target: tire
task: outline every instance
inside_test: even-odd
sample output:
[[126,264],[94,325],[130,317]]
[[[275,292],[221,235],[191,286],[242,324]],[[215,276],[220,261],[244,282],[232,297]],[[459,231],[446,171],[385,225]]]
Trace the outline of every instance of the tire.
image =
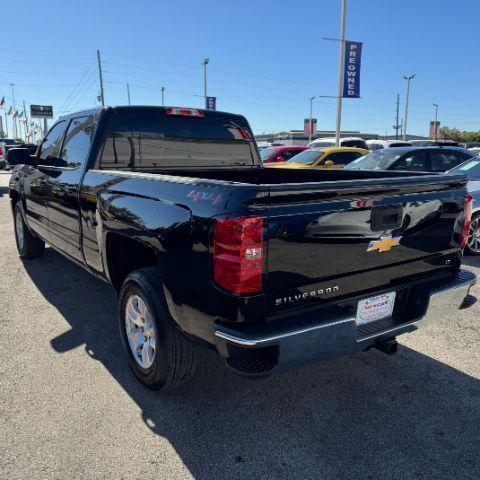
[[[195,345],[181,331],[170,314],[163,291],[163,283],[158,267],[153,267],[134,271],[127,276],[121,288],[119,296],[119,309],[118,320],[121,339],[129,364],[135,375],[144,385],[153,390],[165,390],[174,388],[189,381],[195,372]],[[147,310],[143,310],[143,314],[139,316],[138,312],[142,311],[142,300]],[[147,353],[143,356],[144,349]],[[135,317],[135,321],[130,320]]]
[[471,228],[469,234],[469,238],[465,247],[465,253],[469,255],[473,255],[477,256],[480,255],[480,212],[476,212],[472,217],[471,222]]
[[44,254],[45,244],[41,239],[36,236],[30,231],[25,223],[22,204],[19,200],[15,205],[13,211],[15,236],[17,248],[20,257],[26,259],[32,259],[41,257]]

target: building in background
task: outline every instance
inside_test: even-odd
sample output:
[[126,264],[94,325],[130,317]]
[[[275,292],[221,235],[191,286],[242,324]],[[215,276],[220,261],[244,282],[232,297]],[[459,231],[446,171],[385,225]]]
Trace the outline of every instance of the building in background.
[[[294,130],[279,132],[264,133],[255,135],[257,143],[267,144],[279,143],[277,144],[300,145],[305,145],[309,143],[308,133],[307,129],[303,130]],[[340,135],[341,138],[350,137],[359,137],[365,139],[377,139],[382,138],[377,134],[368,133],[357,131],[342,131]],[[312,134],[312,141],[318,138],[330,137],[335,138],[335,131],[331,130],[317,130],[313,136]]]

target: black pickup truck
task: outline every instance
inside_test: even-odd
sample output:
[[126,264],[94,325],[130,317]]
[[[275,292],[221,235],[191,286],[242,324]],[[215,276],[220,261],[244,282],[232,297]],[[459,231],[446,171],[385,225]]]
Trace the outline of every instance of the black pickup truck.
[[46,243],[114,287],[119,297],[119,330],[128,360],[136,376],[146,385],[156,389],[172,387],[188,380],[194,371],[196,349],[200,344],[215,349],[233,370],[247,376],[260,376],[318,359],[323,360],[374,347],[392,354],[396,348],[395,336],[416,330],[423,322],[457,314],[476,276],[461,268],[462,252],[468,233],[471,204],[464,175],[415,174],[397,171],[287,170],[263,168],[250,127],[244,117],[234,114],[173,107],[111,107],[70,114],[57,120],[33,157],[24,149],[9,150],[15,167],[9,184],[18,250],[22,259],[41,257]]

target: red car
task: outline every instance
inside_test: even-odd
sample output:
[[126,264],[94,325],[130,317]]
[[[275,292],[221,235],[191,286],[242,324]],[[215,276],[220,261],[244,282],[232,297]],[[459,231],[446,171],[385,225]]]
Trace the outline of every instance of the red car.
[[289,160],[297,154],[309,148],[305,146],[281,145],[283,146],[273,146],[265,149],[260,152],[261,158],[264,163],[272,163],[285,162]]

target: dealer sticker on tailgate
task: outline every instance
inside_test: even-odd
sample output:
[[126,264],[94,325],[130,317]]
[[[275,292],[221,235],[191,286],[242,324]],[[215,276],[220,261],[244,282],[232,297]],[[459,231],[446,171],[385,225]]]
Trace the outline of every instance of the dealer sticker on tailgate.
[[363,324],[379,320],[391,316],[393,311],[396,296],[396,292],[391,292],[364,299],[359,301],[357,309],[356,322],[358,324]]

